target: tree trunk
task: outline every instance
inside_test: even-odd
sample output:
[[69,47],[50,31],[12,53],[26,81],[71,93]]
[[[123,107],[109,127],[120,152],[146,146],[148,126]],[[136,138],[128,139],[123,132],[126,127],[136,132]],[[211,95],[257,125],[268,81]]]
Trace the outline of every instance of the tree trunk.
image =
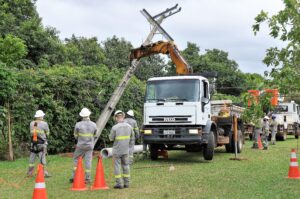
[[12,142],[12,137],[11,133],[12,135],[11,128],[11,121],[10,106],[8,102],[7,105],[7,115],[8,131],[8,140],[9,152],[8,150],[9,154],[9,160],[12,161],[14,160],[14,156]]

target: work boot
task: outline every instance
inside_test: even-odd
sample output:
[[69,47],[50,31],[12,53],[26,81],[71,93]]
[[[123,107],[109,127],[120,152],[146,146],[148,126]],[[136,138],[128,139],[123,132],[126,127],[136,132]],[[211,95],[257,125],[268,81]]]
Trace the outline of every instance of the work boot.
[[28,168],[27,177],[32,177],[34,172],[34,167],[30,167]]
[[116,185],[112,188],[117,189],[122,189],[124,188],[120,185]]
[[258,149],[258,144],[257,143],[253,143],[252,149],[253,148],[254,149]]
[[85,184],[91,184],[91,180],[89,179],[85,179]]
[[271,144],[274,145],[276,144],[275,141],[271,141]]
[[49,174],[47,170],[44,170],[44,177],[48,178],[51,177],[53,176]]

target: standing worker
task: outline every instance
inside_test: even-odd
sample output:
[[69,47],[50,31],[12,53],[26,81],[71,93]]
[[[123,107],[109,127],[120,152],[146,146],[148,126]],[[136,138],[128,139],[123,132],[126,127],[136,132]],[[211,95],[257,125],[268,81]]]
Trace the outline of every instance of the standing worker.
[[39,159],[41,164],[43,164],[44,168],[44,176],[47,177],[51,177],[46,168],[46,159],[47,147],[48,143],[47,140],[47,136],[49,136],[49,127],[47,123],[48,122],[43,121],[45,114],[42,110],[37,110],[34,117],[36,119],[30,123],[31,140],[30,151],[29,166],[27,174],[28,178],[29,177],[33,176],[34,170],[34,162],[37,155]]
[[266,150],[268,149],[268,145],[269,129],[270,129],[269,126],[269,117],[267,116],[265,116],[263,120],[263,127],[262,131],[263,135],[262,133],[263,137],[263,146],[264,148],[262,149]]
[[254,119],[253,125],[254,125],[253,133],[252,137],[253,141],[253,145],[252,148],[256,149],[260,148],[258,146],[258,141],[260,133],[261,135],[262,125],[262,121],[259,117],[258,119]]
[[79,114],[82,118],[82,121],[76,123],[74,130],[74,136],[77,141],[77,143],[75,151],[73,157],[74,166],[71,179],[70,180],[71,184],[73,182],[75,171],[77,168],[77,164],[79,157],[83,157],[85,162],[85,181],[88,185],[91,181],[91,174],[92,158],[94,145],[94,141],[96,134],[97,129],[96,124],[97,123],[91,122],[89,117],[91,113],[89,109],[85,108],[83,108]]
[[276,136],[277,132],[278,124],[276,120],[276,116],[274,115],[273,114],[272,119],[270,123],[271,137],[271,144],[274,145],[276,144]]
[[[116,189],[129,188],[130,176],[129,153],[129,148],[134,146],[134,133],[132,127],[124,121],[125,115],[125,113],[119,110],[117,110],[114,115],[115,118],[117,122],[117,124],[113,126],[109,135],[109,140],[114,141],[113,146],[113,151],[112,151],[114,163],[114,172],[116,183],[114,187]],[[122,177],[124,182],[124,187],[122,184]],[[123,172],[122,174],[121,172],[121,168]]]
[[[140,135],[139,134],[139,129],[136,121],[134,117],[134,113],[133,110],[128,110],[126,114],[126,117],[124,121],[127,123],[133,128],[135,140],[139,140],[138,139]],[[133,163],[134,157],[133,155],[134,149],[135,142],[132,148],[131,146],[129,149],[129,163],[130,165]]]

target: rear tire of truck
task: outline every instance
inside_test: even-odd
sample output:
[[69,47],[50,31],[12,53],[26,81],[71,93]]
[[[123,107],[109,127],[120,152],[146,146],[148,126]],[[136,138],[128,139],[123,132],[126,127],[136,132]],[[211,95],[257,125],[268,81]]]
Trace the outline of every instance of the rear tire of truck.
[[[225,145],[226,151],[226,152],[231,153],[235,153],[235,144],[234,140],[233,133],[230,133],[229,137],[230,143]],[[237,153],[241,153],[242,152],[243,144],[243,135],[241,131],[239,130],[238,129],[237,146]]]
[[158,147],[154,144],[150,144],[149,148],[150,150],[150,156],[151,160],[157,160],[158,158]]
[[214,133],[213,132],[209,132],[211,133],[208,136],[208,142],[203,148],[203,156],[205,160],[212,160],[214,155],[215,139]]
[[287,133],[285,132],[284,131],[283,135],[278,135],[276,136],[276,140],[283,141],[285,141],[287,138]]

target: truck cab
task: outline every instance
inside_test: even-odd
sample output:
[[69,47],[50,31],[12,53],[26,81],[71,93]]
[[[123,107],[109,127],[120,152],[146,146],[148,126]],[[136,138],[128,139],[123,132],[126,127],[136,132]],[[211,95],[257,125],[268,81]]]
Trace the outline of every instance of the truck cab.
[[275,109],[273,115],[277,118],[275,119],[278,124],[277,134],[276,136],[278,140],[285,140],[287,136],[287,134],[292,134],[296,136],[294,137],[298,139],[298,138],[300,134],[299,130],[300,120],[300,108],[298,104],[297,104],[293,101],[289,102],[281,102]]
[[[147,82],[147,86],[144,107],[143,142],[150,145],[151,158],[156,159],[158,150],[167,148],[168,150],[172,148],[176,145],[194,146],[204,147],[204,150],[211,154],[204,154],[204,159],[212,159],[213,153],[213,149],[215,146],[215,139],[211,129],[212,124],[211,119],[211,112],[209,88],[209,83],[207,79],[201,76],[173,76],[169,77],[162,77],[150,78]],[[208,152],[205,148],[209,147]]]

